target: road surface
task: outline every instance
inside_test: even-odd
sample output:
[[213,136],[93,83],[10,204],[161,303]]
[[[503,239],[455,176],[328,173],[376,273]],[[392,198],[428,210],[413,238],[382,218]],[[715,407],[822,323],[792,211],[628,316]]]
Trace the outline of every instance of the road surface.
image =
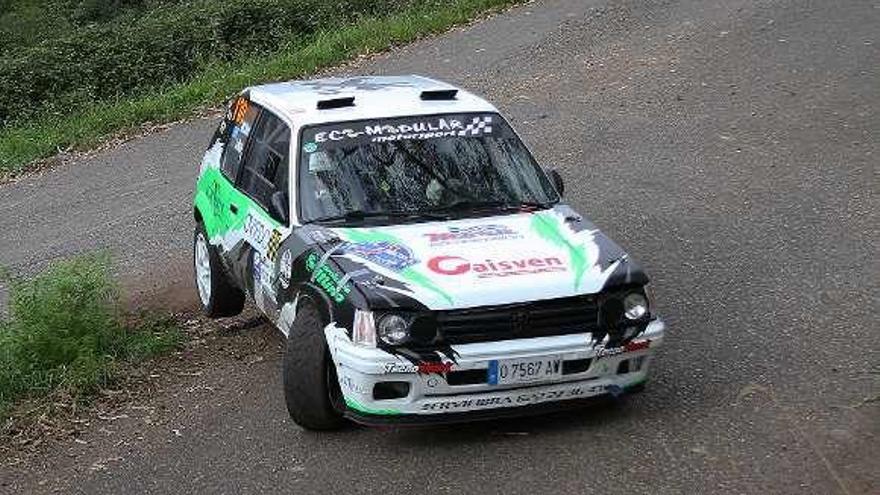
[[[422,73],[459,83],[487,97],[505,111],[542,163],[560,169],[567,182],[567,199],[640,259],[652,277],[669,332],[646,393],[622,404],[538,418],[422,430],[355,429],[318,435],[299,430],[287,417],[281,392],[279,343],[265,328],[238,332],[213,342],[222,352],[204,361],[200,376],[184,376],[152,396],[155,419],[143,419],[131,408],[128,420],[98,422],[83,436],[86,446],[70,440],[22,466],[0,468],[0,490],[15,493],[316,493],[711,493],[880,494],[880,336],[878,330],[878,132],[880,128],[880,5],[876,1],[734,0],[711,2],[684,0],[542,0],[522,6],[485,21],[340,69],[336,73]],[[199,119],[0,188],[0,261],[20,271],[34,270],[48,260],[102,247],[111,249],[128,283],[155,289],[177,304],[193,304],[188,261],[192,223],[189,204],[198,161],[214,122]]]

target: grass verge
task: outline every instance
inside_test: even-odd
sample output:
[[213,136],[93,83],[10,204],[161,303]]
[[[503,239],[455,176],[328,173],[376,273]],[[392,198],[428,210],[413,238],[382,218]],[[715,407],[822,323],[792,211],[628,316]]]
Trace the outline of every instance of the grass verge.
[[377,52],[470,21],[480,14],[493,9],[519,3],[524,0],[452,0],[447,2],[410,9],[384,17],[364,18],[349,26],[337,30],[320,32],[299,47],[244,61],[211,64],[190,81],[143,95],[95,105],[87,110],[64,115],[45,116],[28,123],[0,130],[0,177],[9,177],[34,166],[36,161],[53,155],[61,150],[90,148],[115,134],[124,133],[150,122],[169,122],[191,115],[198,110],[218,104],[245,86],[268,81],[302,77],[318,70],[360,55]]
[[45,271],[31,278],[4,277],[10,288],[9,316],[0,321],[0,422],[9,416],[17,402],[26,398],[37,398],[60,392],[74,400],[86,397],[115,380],[121,366],[163,353],[181,344],[182,335],[170,318],[143,315],[135,316],[124,314],[120,309],[119,292],[110,271],[109,257],[102,255],[90,255],[56,263]]

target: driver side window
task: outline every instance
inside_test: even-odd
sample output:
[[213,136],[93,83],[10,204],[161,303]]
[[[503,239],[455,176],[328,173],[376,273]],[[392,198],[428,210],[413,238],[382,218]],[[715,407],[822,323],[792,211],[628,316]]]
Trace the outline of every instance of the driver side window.
[[226,144],[221,161],[221,171],[233,184],[238,176],[243,156],[251,133],[260,111],[259,107],[249,102],[245,96],[239,96],[230,104],[222,127],[225,138]]
[[[249,196],[269,213],[275,213],[276,220],[286,224],[287,211],[280,215],[272,209],[273,199],[276,204],[288,205],[288,184],[289,152],[291,132],[286,123],[269,111],[263,109],[250,138],[247,155],[244,161],[237,186],[243,192]],[[277,218],[282,215],[286,218]]]

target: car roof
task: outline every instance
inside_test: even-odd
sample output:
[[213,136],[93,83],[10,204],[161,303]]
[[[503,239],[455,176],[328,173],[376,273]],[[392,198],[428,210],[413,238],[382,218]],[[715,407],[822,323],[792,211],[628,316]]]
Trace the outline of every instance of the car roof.
[[[401,116],[477,112],[497,112],[494,106],[477,96],[447,83],[418,75],[403,76],[364,76],[341,78],[329,78],[275,83],[251,87],[244,91],[251,100],[278,113],[297,127],[314,124],[359,120],[389,118]],[[337,108],[318,109],[318,102],[354,96],[354,105]],[[457,90],[454,99],[422,100],[422,91]]]

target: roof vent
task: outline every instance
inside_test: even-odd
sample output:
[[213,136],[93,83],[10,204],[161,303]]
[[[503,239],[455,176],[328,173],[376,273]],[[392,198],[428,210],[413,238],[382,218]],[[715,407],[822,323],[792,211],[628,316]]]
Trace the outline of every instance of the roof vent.
[[340,108],[354,106],[354,102],[355,98],[353,96],[349,97],[345,97],[323,100],[319,100],[317,103],[317,109],[320,110]]
[[444,89],[442,90],[427,90],[422,92],[420,96],[422,100],[430,101],[447,100],[455,100],[458,90],[456,89]]

